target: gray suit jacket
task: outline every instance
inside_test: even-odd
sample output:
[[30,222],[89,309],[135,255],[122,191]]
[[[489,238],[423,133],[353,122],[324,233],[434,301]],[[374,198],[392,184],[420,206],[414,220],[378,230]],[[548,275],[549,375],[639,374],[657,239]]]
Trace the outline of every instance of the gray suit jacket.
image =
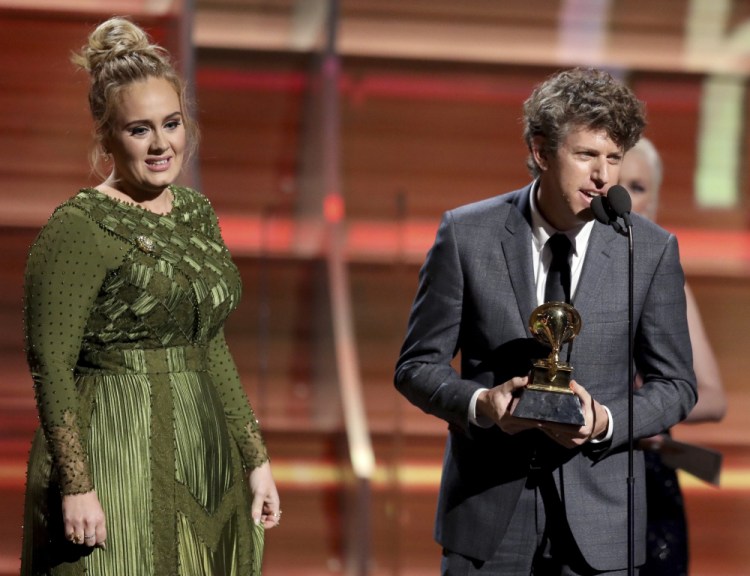
[[[586,560],[597,570],[613,570],[627,567],[628,301],[628,241],[609,227],[595,222],[573,304],[582,316],[582,328],[572,347],[573,378],[611,411],[614,424],[613,440],[605,445],[590,443],[579,449],[566,450],[535,430],[509,436],[495,426],[485,429],[468,423],[469,400],[477,389],[497,386],[515,375],[527,375],[533,360],[549,353],[531,337],[527,324],[536,301],[532,264],[529,187],[449,211],[443,217],[435,241],[420,272],[419,286],[395,375],[396,388],[422,410],[448,421],[449,427],[435,528],[436,541],[451,551],[482,560],[489,558],[502,538],[528,472],[530,456],[534,450],[554,475],[573,534]],[[648,221],[633,214],[634,262],[634,355],[637,371],[644,376],[644,386],[634,394],[634,437],[656,435],[686,417],[697,398],[685,309],[684,280],[675,237]],[[639,565],[645,558],[645,491],[642,453],[635,452],[635,555]],[[460,375],[451,366],[451,360],[460,352]]]

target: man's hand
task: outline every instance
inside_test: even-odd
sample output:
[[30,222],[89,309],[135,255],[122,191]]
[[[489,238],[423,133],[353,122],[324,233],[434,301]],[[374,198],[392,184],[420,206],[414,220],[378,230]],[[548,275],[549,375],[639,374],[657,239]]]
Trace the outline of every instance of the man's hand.
[[539,423],[534,420],[514,417],[510,412],[511,404],[514,398],[513,392],[526,386],[528,382],[528,377],[515,377],[510,380],[483,392],[477,397],[476,411],[477,415],[490,419],[507,434],[515,434],[524,430],[538,427]]
[[585,388],[573,380],[571,382],[571,389],[580,399],[584,414],[585,424],[581,427],[565,424],[514,417],[510,412],[514,391],[527,386],[528,377],[516,377],[500,385],[482,392],[477,399],[476,410],[477,414],[490,419],[506,433],[515,434],[528,429],[538,429],[563,446],[570,448],[583,445],[592,439],[604,437],[608,428],[608,416],[602,405],[592,398]]
[[585,424],[579,427],[551,422],[539,422],[538,427],[556,442],[568,448],[572,448],[583,445],[593,439],[605,437],[609,422],[607,413],[603,406],[593,399],[583,386],[572,380],[571,389],[578,397],[581,402],[584,414]]

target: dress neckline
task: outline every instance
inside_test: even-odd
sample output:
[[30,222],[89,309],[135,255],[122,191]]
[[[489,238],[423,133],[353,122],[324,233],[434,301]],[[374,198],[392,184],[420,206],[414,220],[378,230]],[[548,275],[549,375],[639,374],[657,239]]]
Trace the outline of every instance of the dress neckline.
[[165,213],[157,213],[134,202],[129,202],[112,196],[101,191],[94,187],[87,187],[83,188],[84,191],[92,193],[98,197],[105,199],[116,205],[137,210],[154,216],[158,218],[165,217],[172,217],[179,205],[180,199],[177,187],[170,185],[168,188],[172,195],[172,204],[170,210]]

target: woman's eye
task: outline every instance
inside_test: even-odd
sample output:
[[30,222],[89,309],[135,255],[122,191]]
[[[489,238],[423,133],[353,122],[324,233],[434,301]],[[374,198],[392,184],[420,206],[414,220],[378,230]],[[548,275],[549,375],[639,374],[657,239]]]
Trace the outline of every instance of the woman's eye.
[[174,120],[167,123],[165,126],[166,129],[173,130],[180,126],[182,122],[178,120]]
[[131,135],[138,136],[146,134],[148,130],[146,127],[142,126],[138,126],[130,129],[130,133]]

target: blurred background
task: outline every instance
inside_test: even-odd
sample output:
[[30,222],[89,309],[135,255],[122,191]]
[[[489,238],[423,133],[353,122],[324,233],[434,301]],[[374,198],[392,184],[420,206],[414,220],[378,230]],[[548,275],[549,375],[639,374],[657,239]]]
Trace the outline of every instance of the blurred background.
[[0,575],[18,574],[26,457],[37,418],[23,351],[22,280],[27,249],[55,206],[83,186],[97,183],[87,164],[92,129],[86,101],[87,78],[68,62],[96,24],[113,14],[130,15],[173,53],[192,87],[202,134],[200,153],[184,179],[210,197],[244,279],[244,300],[227,327],[228,338],[269,446],[285,513],[282,525],[268,534],[265,576],[342,574],[419,576],[438,573],[440,550],[431,537],[445,431],[441,422],[417,411],[394,391],[392,377],[418,274],[443,210],[520,187],[528,181],[520,120],[522,103],[535,85],[556,70],[575,65],[602,66],[627,82],[646,103],[649,121],[646,133],[661,152],[666,167],[658,222],[678,236],[683,264],[717,355],[730,406],[722,424],[676,428],[675,437],[720,450],[725,458],[719,488],[683,474],[691,537],[692,573],[698,576],[747,574],[750,563],[750,412],[748,331],[750,327],[749,138],[750,0],[0,0],[0,425]]

